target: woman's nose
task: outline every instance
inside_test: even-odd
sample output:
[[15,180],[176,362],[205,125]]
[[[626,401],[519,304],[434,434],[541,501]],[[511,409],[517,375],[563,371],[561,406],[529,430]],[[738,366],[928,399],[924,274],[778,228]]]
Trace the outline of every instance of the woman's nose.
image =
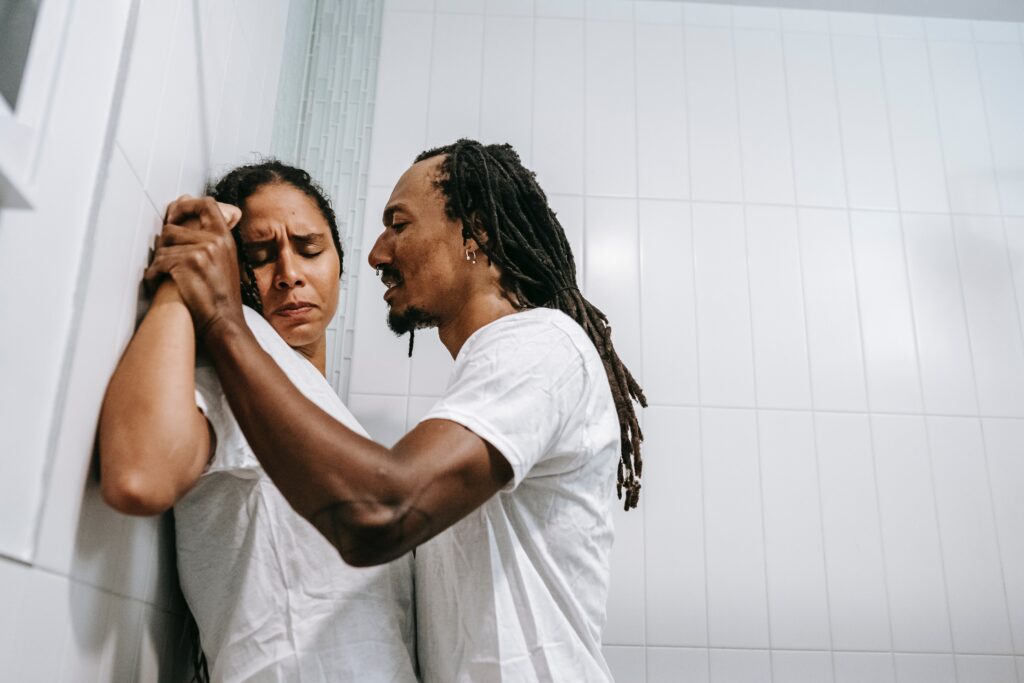
[[303,279],[300,271],[298,267],[296,256],[286,250],[280,254],[277,262],[277,266],[275,274],[275,286],[280,289],[285,289],[299,286],[303,284]]

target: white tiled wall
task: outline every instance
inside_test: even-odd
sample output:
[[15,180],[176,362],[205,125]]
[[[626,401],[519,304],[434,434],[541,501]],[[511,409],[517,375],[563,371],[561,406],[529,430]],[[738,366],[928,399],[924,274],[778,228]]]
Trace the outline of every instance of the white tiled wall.
[[[17,286],[4,293],[5,311],[14,288],[37,299],[29,309],[47,309],[51,317],[31,332],[40,340],[40,349],[22,349],[25,365],[61,370],[59,348],[67,344],[63,408],[52,427],[53,457],[33,563],[0,560],[0,657],[4,681],[186,681],[191,675],[184,636],[185,616],[175,574],[170,515],[157,520],[123,517],[104,506],[90,471],[96,421],[106,382],[135,326],[141,276],[166,203],[183,193],[200,194],[208,175],[249,159],[250,152],[268,153],[289,0],[260,0],[257,7],[232,0],[190,1],[138,0],[98,5],[79,1],[71,4],[70,40],[92,55],[100,44],[112,57],[90,72],[75,63],[82,55],[66,52],[65,72],[51,117],[51,131],[68,128],[72,143],[43,159],[44,211],[59,211],[69,196],[86,195],[81,223],[41,223],[31,237],[38,247],[19,249],[16,265],[4,270]],[[94,119],[82,120],[99,87],[110,82],[112,105]],[[87,142],[106,149],[110,161],[88,169],[81,162]],[[44,281],[62,267],[69,273],[45,299],[28,284]],[[61,338],[53,314],[75,307],[77,327]],[[62,165],[78,173],[55,186]],[[2,454],[4,459],[35,456],[29,450]],[[88,194],[96,185],[102,192],[89,209]],[[57,352],[49,352],[47,332],[56,337]],[[91,227],[85,224],[88,210],[96,212]],[[4,431],[15,429],[4,414]],[[14,227],[6,218],[0,231]],[[40,362],[32,354],[50,354]]]
[[[1024,31],[1017,24],[637,0],[391,0],[385,14],[363,254],[380,230],[379,214],[395,180],[420,150],[464,136],[512,142],[541,179],[571,238],[587,294],[612,317],[618,347],[647,389],[645,485],[639,511],[620,515],[605,639],[609,664],[621,682],[915,683],[1024,681],[1024,272]],[[350,405],[372,433],[388,443],[402,435],[441,393],[451,363],[433,333],[418,334],[414,358],[385,328],[381,292],[371,286],[359,289]]]

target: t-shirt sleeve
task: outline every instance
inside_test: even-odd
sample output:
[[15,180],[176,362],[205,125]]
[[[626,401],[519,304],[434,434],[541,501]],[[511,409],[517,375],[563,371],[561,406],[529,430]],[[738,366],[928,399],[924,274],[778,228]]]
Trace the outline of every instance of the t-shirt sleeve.
[[492,445],[509,463],[513,471],[513,480],[503,490],[515,489],[537,464],[555,454],[554,450],[585,392],[586,376],[584,360],[575,343],[564,330],[543,321],[504,325],[501,330],[475,342],[465,359],[457,363],[446,393],[422,419],[446,419],[462,425]]
[[216,445],[214,453],[202,475],[216,472],[228,472],[240,477],[257,477],[259,472],[259,463],[244,437],[227,401],[213,367],[201,366],[195,368],[196,404],[206,417],[216,437]]

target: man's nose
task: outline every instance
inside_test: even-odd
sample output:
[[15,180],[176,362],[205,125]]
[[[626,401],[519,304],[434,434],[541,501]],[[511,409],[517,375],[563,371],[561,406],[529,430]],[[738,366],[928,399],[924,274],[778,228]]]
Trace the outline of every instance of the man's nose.
[[375,269],[383,265],[388,265],[391,261],[390,249],[387,243],[387,230],[384,230],[378,237],[368,255],[367,260],[370,267]]

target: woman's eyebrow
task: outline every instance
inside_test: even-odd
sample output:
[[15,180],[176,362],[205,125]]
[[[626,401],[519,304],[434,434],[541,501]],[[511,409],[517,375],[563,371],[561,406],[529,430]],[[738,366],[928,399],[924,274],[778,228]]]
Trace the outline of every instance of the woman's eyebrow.
[[324,242],[324,235],[321,233],[309,233],[305,234],[300,234],[290,235],[289,239],[294,242],[309,244],[318,244]]

